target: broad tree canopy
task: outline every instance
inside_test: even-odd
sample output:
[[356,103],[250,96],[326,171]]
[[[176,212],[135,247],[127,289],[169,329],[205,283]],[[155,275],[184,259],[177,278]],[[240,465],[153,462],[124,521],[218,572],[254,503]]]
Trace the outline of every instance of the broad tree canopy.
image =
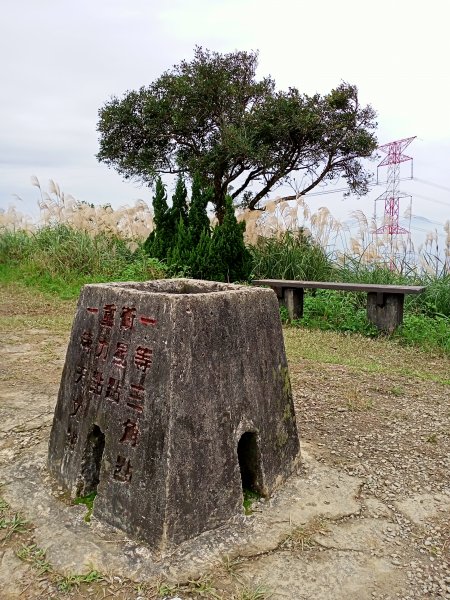
[[327,94],[308,96],[291,87],[288,91],[277,91],[272,77],[256,80],[258,53],[239,51],[223,54],[196,47],[193,60],[182,62],[163,74],[147,87],[128,92],[121,98],[114,97],[99,110],[100,149],[97,158],[115,169],[126,178],[131,178],[152,185],[160,174],[185,174],[192,178],[196,174],[213,189],[213,201],[219,220],[224,216],[226,194],[252,210],[272,190],[297,174],[302,183],[298,193],[306,193],[323,181],[344,177],[351,191],[360,194],[366,193],[369,176],[359,159],[371,156],[376,147],[375,126],[375,113],[371,106],[359,106],[357,87],[344,82]]

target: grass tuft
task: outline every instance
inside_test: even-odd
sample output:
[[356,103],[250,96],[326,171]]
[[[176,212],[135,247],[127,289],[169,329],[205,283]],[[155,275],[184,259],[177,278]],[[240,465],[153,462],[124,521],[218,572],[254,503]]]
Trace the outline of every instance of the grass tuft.
[[94,503],[94,501],[97,495],[97,491],[94,491],[89,494],[85,496],[81,496],[76,498],[73,503],[76,505],[84,504],[87,508],[86,514],[84,518],[85,522],[89,523],[91,519]]
[[244,511],[245,515],[251,515],[253,512],[253,503],[261,499],[261,497],[256,491],[245,488],[243,491],[243,503]]

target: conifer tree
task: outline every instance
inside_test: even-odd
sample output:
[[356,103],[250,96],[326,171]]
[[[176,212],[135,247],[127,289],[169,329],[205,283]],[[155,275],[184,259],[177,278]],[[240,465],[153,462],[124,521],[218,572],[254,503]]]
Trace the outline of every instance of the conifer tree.
[[186,276],[195,276],[192,272],[192,252],[193,250],[191,236],[189,228],[185,223],[181,216],[178,222],[176,234],[173,238],[173,243],[167,254],[167,264],[173,273],[182,273]]
[[187,194],[187,190],[182,176],[179,176],[177,180],[175,191],[172,197],[172,206],[170,210],[170,214],[174,229],[174,235],[177,229],[180,218],[181,218],[186,226],[188,217]]
[[211,230],[210,223],[207,212],[207,205],[211,197],[211,189],[203,187],[199,177],[195,177],[192,183],[191,201],[187,210],[187,192],[183,181],[179,178],[172,200],[172,208],[168,207],[165,189],[160,179],[157,183],[155,196],[153,200],[155,229],[144,244],[150,255],[166,262],[171,272],[196,278],[230,282],[247,280],[251,269],[251,256],[245,245],[243,236],[245,229],[245,222],[238,223],[235,215],[233,202],[230,196],[226,197],[223,222]]
[[188,220],[192,243],[195,247],[199,242],[202,234],[205,230],[209,235],[210,229],[210,222],[207,213],[207,205],[212,196],[211,189],[202,187],[201,178],[197,175],[193,178],[192,187],[191,200],[189,208]]
[[211,279],[211,267],[210,260],[211,244],[212,240],[210,231],[205,229],[202,232],[198,243],[191,251],[190,263],[192,276],[199,279]]
[[251,255],[245,245],[243,236],[245,229],[245,222],[238,223],[235,214],[233,203],[231,197],[227,196],[225,200],[225,212],[223,222],[215,227],[212,236],[209,252],[209,261],[210,266],[209,279],[228,282],[243,281],[248,278],[251,270]]
[[153,219],[154,223],[154,229],[144,243],[144,250],[151,256],[163,261],[165,260],[172,241],[173,235],[166,192],[165,188],[160,177],[156,182],[155,194],[152,201],[153,211],[154,215]]

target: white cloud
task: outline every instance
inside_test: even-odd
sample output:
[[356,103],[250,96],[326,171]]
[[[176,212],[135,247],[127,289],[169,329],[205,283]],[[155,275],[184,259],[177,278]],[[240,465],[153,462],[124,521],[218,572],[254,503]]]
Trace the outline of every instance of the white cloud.
[[[139,197],[149,198],[149,191],[121,181],[119,175],[96,162],[97,142],[96,124],[98,109],[109,97],[145,85],[183,58],[190,59],[195,44],[223,52],[239,49],[260,50],[260,75],[272,74],[281,89],[292,85],[307,93],[325,92],[342,80],[357,84],[362,102],[372,104],[378,112],[380,143],[417,134],[418,140],[410,147],[417,176],[430,183],[411,183],[419,196],[414,200],[414,211],[443,220],[450,217],[450,176],[448,166],[450,131],[447,102],[450,95],[447,38],[446,0],[435,0],[422,5],[404,0],[370,3],[359,0],[283,0],[277,3],[267,0],[174,0],[164,3],[153,0],[84,0],[74,3],[57,0],[6,0],[2,5],[2,19],[0,23],[0,80],[3,88],[0,97],[0,207],[7,207],[14,192],[24,197],[23,209],[35,211],[36,191],[27,183],[33,173],[44,182],[50,177],[58,181],[63,189],[81,200],[129,204]],[[362,205],[371,211],[373,193],[367,199],[341,202],[341,197],[319,196],[315,200],[342,214]]]

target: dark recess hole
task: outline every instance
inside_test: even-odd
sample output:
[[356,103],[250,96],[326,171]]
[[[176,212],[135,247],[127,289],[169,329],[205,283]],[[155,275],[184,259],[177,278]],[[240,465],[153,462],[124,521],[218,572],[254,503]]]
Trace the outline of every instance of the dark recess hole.
[[259,495],[263,495],[263,490],[261,473],[260,456],[257,440],[257,436],[255,432],[245,432],[241,437],[238,443],[238,447],[237,451],[241,476],[243,492],[245,497],[246,492],[253,492]]
[[105,445],[105,436],[98,425],[94,425],[92,430],[87,439],[85,450],[81,466],[80,482],[78,488],[78,496],[87,496],[91,494],[96,493],[98,484],[100,480],[100,471],[102,458]]

